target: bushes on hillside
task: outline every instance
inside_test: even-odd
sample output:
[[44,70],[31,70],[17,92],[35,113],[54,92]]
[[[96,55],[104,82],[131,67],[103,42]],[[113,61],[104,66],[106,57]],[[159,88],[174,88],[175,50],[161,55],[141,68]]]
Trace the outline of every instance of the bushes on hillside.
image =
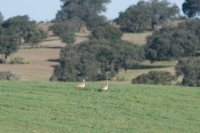
[[80,44],[73,46],[67,46],[63,49],[62,50],[60,56],[60,64],[55,67],[54,72],[51,78],[51,80],[67,81],[75,81],[80,80],[84,78],[88,80],[104,80],[113,76],[117,73],[120,68],[126,68],[130,65],[136,61],[141,60],[144,56],[144,52],[142,48],[127,42],[122,41],[118,40],[119,41],[99,40],[94,39],[87,42],[84,42]]
[[20,78],[13,73],[8,71],[2,71],[4,72],[0,72],[0,80],[17,80]]
[[167,27],[163,28],[160,30],[156,32],[154,32],[152,36],[147,39],[147,45],[145,49],[146,54],[146,58],[152,61],[159,60],[163,60],[178,59],[184,57],[192,56],[196,56],[196,55],[200,49],[200,19],[194,19],[192,20],[188,20],[180,24],[176,27],[171,27],[173,28]]
[[[194,19],[188,20],[184,23],[182,23],[178,25],[178,29],[182,29],[186,31],[188,31],[191,33],[189,34],[193,34],[193,36],[195,36],[198,38],[198,42],[200,42],[200,19],[198,18]],[[200,43],[198,43],[197,47],[200,51]]]
[[176,78],[177,77],[168,72],[160,71],[161,72],[154,71],[152,71],[147,74],[143,74],[139,76],[135,79],[132,80],[132,83],[143,84],[158,84],[167,85],[171,85],[172,83]]
[[40,42],[47,37],[47,32],[43,31],[44,30],[39,29],[35,21],[30,20],[28,16],[26,15],[24,16],[18,16],[10,18],[3,22],[0,26],[0,52],[3,56],[3,60],[5,60],[6,61],[9,56],[18,51],[18,50],[23,43],[29,43],[32,45],[36,45]]
[[10,64],[28,64],[30,62],[28,62],[23,58],[18,57],[14,58],[14,59],[10,61]]
[[145,49],[146,54],[146,58],[152,61],[159,60],[164,60],[177,59],[181,57],[193,56],[197,53],[199,45],[199,40],[197,36],[188,30],[183,29],[179,28],[164,28],[157,32],[156,32],[150,37],[148,39],[147,45]]
[[189,58],[191,59],[184,59],[180,60],[176,67],[177,74],[178,76],[182,75],[183,76],[183,80],[181,84],[187,86],[200,86],[200,58],[193,59]]
[[[87,1],[88,0],[79,2],[75,1],[64,1],[61,11],[59,11],[56,17],[57,23],[53,28],[54,33],[59,36],[62,40],[68,44],[73,44],[75,45],[68,45],[62,49],[60,54],[59,65],[55,66],[54,72],[50,80],[69,81],[75,81],[84,79],[89,80],[103,80],[109,78],[113,76],[117,73],[120,68],[126,69],[133,66],[137,62],[144,58],[144,52],[143,48],[127,42],[121,40],[122,32],[118,29],[110,25],[106,18],[102,15],[100,15],[100,11],[105,11],[105,5],[111,0],[107,0],[95,2]],[[82,26],[86,26],[91,32],[91,35],[88,41],[83,42],[78,44],[74,44],[75,31],[76,33]]]
[[92,38],[95,38],[100,40],[100,39],[115,40],[120,40],[122,35],[124,34],[118,29],[114,27],[109,24],[105,24],[100,26],[99,26],[95,28],[94,29],[92,32]]
[[60,37],[62,41],[68,44],[73,44],[75,41],[75,32],[79,31],[81,27],[81,25],[75,21],[71,20],[72,21],[59,22],[58,24],[58,22],[54,24],[51,28],[54,34]]
[[25,15],[23,16],[17,16],[10,18],[7,20],[3,22],[2,27],[13,34],[14,36],[18,37],[18,39],[20,42],[20,44],[23,44],[22,38],[25,42],[24,43],[30,43],[32,45],[36,45],[44,39],[47,38],[47,32],[46,32],[39,28],[38,27],[36,22],[32,20],[30,20],[29,16]]

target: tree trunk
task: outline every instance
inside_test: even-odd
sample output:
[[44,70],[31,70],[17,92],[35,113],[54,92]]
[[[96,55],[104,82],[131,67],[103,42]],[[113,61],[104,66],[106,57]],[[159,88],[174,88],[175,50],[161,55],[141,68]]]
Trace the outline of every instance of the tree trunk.
[[127,71],[127,68],[124,68],[126,74]]

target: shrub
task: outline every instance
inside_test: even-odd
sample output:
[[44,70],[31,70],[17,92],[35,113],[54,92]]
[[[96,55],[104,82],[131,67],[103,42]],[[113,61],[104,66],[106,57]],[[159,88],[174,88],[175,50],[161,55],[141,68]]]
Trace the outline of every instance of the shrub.
[[172,83],[176,78],[175,76],[168,72],[160,71],[161,72],[154,71],[152,71],[147,74],[143,74],[139,76],[135,79],[132,80],[132,83],[143,84],[158,84],[167,85],[171,85]]
[[178,76],[182,75],[183,76],[183,80],[181,84],[181,85],[190,86],[200,86],[200,58],[195,58],[197,59],[184,59],[180,60],[176,67],[176,71]]
[[0,80],[17,80],[20,78],[13,73],[8,71],[2,71],[4,72],[0,72]]
[[10,63],[11,64],[28,64],[30,62],[25,61],[24,58],[16,57],[18,58],[14,58]]
[[4,59],[0,59],[0,64],[4,64],[5,62],[5,60]]

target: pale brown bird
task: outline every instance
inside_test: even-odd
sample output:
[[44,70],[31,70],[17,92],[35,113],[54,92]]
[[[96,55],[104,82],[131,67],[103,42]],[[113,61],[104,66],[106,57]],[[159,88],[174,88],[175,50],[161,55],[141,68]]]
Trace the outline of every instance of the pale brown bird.
[[108,89],[108,82],[107,80],[107,84],[103,86],[103,87],[99,89],[99,92],[106,92]]
[[75,84],[74,86],[77,88],[84,88],[85,86],[85,79],[82,79],[84,80],[80,83]]

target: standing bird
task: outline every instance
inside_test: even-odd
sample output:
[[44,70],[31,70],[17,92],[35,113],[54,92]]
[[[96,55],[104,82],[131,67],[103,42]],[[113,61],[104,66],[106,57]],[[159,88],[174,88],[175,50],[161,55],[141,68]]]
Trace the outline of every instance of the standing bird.
[[74,86],[77,88],[84,88],[85,86],[85,79],[82,79],[84,80],[80,83],[75,84]]
[[99,92],[106,92],[108,89],[108,82],[107,80],[107,84],[103,86],[103,87],[99,89]]

